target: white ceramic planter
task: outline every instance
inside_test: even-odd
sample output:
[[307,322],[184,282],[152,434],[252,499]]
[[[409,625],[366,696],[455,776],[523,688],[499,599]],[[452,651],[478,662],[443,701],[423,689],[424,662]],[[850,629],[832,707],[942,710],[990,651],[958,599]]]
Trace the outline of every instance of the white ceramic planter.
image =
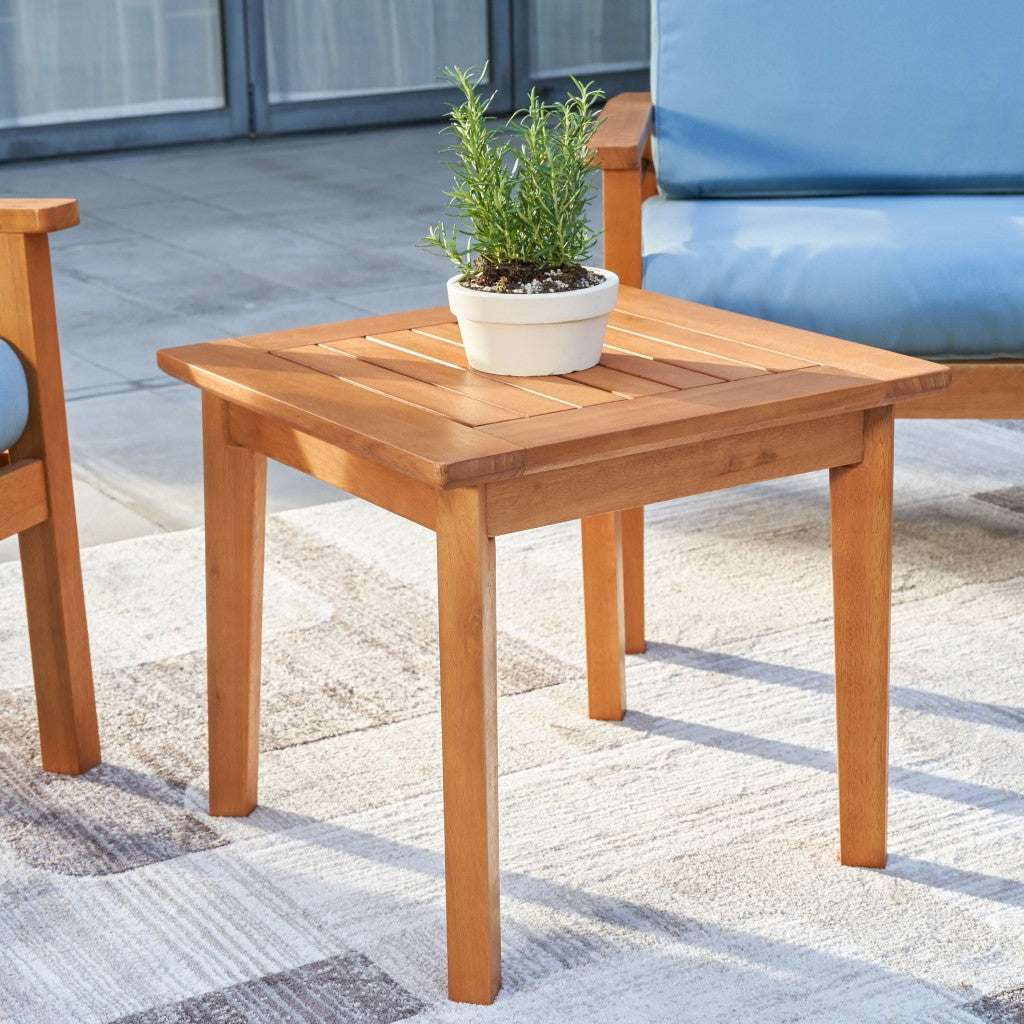
[[492,374],[523,376],[561,374],[589,368],[599,361],[609,316],[617,301],[618,277],[606,269],[594,268],[606,281],[587,288],[547,294],[505,294],[480,291],[465,287],[453,276],[447,283],[449,305],[458,322],[468,360],[475,369]]

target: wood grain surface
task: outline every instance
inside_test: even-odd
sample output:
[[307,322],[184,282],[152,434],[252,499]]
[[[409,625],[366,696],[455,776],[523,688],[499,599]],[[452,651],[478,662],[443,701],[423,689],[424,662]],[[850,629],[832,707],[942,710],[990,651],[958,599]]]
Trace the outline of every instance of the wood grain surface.
[[455,322],[440,309],[293,330],[161,351],[158,362],[165,371],[253,412],[437,488],[463,487],[643,451],[887,404],[941,390],[949,378],[945,367],[623,286],[609,326],[602,361],[590,370],[550,377],[497,377],[470,370]]

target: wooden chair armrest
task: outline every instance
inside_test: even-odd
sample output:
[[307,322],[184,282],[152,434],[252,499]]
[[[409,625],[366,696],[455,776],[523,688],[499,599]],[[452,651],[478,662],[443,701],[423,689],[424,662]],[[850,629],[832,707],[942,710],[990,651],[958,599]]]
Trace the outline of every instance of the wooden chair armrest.
[[75,226],[80,222],[77,203],[74,199],[0,198],[0,233],[31,234],[47,233]]
[[650,92],[626,92],[611,98],[604,107],[604,119],[592,138],[589,146],[597,152],[603,171],[626,170],[640,168],[649,143],[652,128],[653,110]]

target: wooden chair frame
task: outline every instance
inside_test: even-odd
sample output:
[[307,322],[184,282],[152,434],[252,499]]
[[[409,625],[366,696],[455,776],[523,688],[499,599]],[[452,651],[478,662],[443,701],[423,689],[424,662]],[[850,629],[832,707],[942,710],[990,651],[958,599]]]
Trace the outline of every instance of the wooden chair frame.
[[67,199],[0,199],[0,335],[20,356],[28,380],[30,412],[26,430],[8,453],[0,453],[0,538],[18,534],[23,574],[43,768],[56,772],[78,775],[99,763],[100,754],[73,492],[50,260],[48,234],[79,223],[77,202]]
[[[619,275],[624,284],[642,287],[641,207],[644,200],[658,193],[651,151],[653,108],[650,92],[628,92],[610,99],[604,109],[604,118],[591,143],[599,158],[602,176],[605,266]],[[911,418],[962,418],[997,419],[1024,418],[1024,359],[1000,359],[988,361],[959,361],[951,363],[952,381],[948,390],[933,396],[897,404],[896,416]],[[623,549],[626,605],[626,649],[633,654],[644,651],[643,576],[643,509],[633,509],[623,512]]]

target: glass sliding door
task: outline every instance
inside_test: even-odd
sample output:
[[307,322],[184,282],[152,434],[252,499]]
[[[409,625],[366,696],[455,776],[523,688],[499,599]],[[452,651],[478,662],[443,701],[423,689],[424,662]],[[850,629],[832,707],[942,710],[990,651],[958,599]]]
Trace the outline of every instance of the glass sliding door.
[[119,0],[89,6],[77,0],[0,0],[0,52],[4,57],[4,89],[0,90],[0,127],[68,122],[223,107],[225,100],[219,0],[182,0],[174,4]]
[[377,0],[343,0],[297,5],[289,0],[264,0],[269,96],[270,103],[295,102],[435,88],[437,68],[453,64],[482,66],[489,57],[487,3],[461,0]]
[[517,43],[528,59],[517,64],[516,86],[517,102],[523,103],[530,88],[535,87],[543,94],[562,92],[569,86],[569,76],[595,81],[609,95],[628,89],[647,89],[649,81],[650,21],[650,0],[528,0],[525,12],[518,8]]
[[650,38],[649,10],[647,2],[631,3],[621,0],[591,0],[587,2],[568,0],[531,0],[530,25],[531,32],[530,71],[533,75],[575,75],[634,69],[647,63]]
[[437,81],[438,68],[454,64],[481,67],[490,60],[492,81],[497,87],[508,81],[508,59],[503,51],[503,36],[507,39],[508,18],[504,3],[493,0],[302,0],[258,0],[262,8],[262,40],[253,40],[252,49],[263,58],[257,62],[257,77],[265,80],[265,89],[257,89],[256,130],[275,131],[347,125],[375,124],[437,116],[443,112],[452,92]]
[[229,99],[233,98],[225,56],[228,48],[221,0],[0,0],[0,131],[0,145],[17,155],[38,155],[160,140],[160,126],[168,126],[167,115],[177,115],[176,132],[181,135],[183,118],[192,117],[195,138],[227,133],[246,122],[244,108],[236,118],[229,114]]
[[0,160],[134,147],[161,143],[436,120],[459,95],[435,77],[442,66],[489,67],[489,84],[497,95],[491,111],[499,117],[524,104],[531,86],[548,96],[565,94],[571,73],[596,83],[608,93],[647,87],[649,0],[0,0]]

